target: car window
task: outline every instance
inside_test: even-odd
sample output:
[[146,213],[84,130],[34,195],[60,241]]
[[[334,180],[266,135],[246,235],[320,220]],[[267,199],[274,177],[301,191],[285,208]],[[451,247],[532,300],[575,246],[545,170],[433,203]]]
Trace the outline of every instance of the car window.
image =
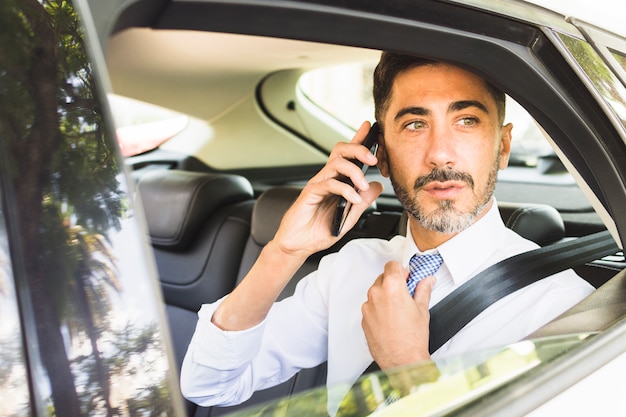
[[305,72],[299,80],[298,85],[305,97],[325,111],[331,114],[354,130],[358,129],[364,120],[373,120],[373,114],[374,104],[371,90],[373,73],[376,62],[363,64],[359,63],[320,68]]
[[[192,156],[214,170],[229,170],[262,169],[273,170],[279,167],[319,166],[325,162],[328,153],[338,141],[350,139],[363,120],[373,121],[372,74],[380,53],[369,51],[367,56],[359,56],[352,63],[315,68],[307,71],[297,70],[278,71],[263,78],[257,90],[258,104],[249,96],[214,119],[207,120],[147,103],[114,95],[109,96],[115,119],[120,146],[125,157],[147,152],[156,147],[167,152]],[[592,213],[593,209],[587,198],[555,154],[544,133],[527,111],[511,97],[507,97],[506,121],[514,124],[511,158],[508,169],[500,172],[496,197],[502,201],[550,204],[561,211]],[[310,172],[292,177],[282,174],[275,180],[299,185],[315,172],[314,167]],[[387,179],[377,176],[377,170],[369,170],[369,176],[384,183],[384,196],[394,198],[393,190]],[[265,116],[258,110],[262,110],[280,126],[261,124],[251,130],[251,126]]]
[[626,55],[616,51],[611,51],[611,52],[613,56],[618,62],[625,71],[626,69]]
[[[556,208],[565,216],[588,216],[588,220],[594,222],[599,221],[589,200],[554,151],[544,131],[526,109],[511,97],[507,95],[505,123],[513,123],[513,138],[508,168],[498,173],[498,184],[495,194],[498,201],[548,204]],[[332,115],[335,123],[348,126],[354,131],[363,121],[373,119],[372,75],[376,62],[366,62],[313,69],[303,74],[298,81],[298,89],[302,91],[302,97],[321,110]],[[378,174],[376,170],[368,170],[368,178],[379,181],[384,185],[383,197],[395,198],[390,181]],[[343,138],[348,141],[352,135]]]
[[[611,110],[610,114],[614,115],[623,130],[626,129],[626,88],[619,78],[604,61],[601,55],[596,52],[591,44],[583,40],[561,33],[557,33],[555,38],[561,41],[564,47],[575,59],[574,67],[582,71],[587,78],[587,81],[593,86],[592,90],[600,94],[601,98],[601,104],[607,103]],[[623,59],[620,60],[623,66]]]
[[[109,99],[115,120],[119,145],[124,156],[134,156],[160,147],[164,149],[196,155],[214,169],[252,168],[261,166],[292,165],[303,165],[323,162],[324,158],[314,151],[304,151],[308,142],[297,142],[280,138],[274,134],[272,141],[267,141],[265,132],[245,136],[240,139],[233,134],[241,133],[229,131],[225,139],[220,134],[221,120],[204,120],[159,106],[118,95],[110,94]],[[284,107],[272,108],[272,102],[284,102],[275,98],[285,92],[273,90],[276,85],[283,89],[285,76],[274,74],[263,81],[262,105],[268,113],[282,124],[299,133],[327,153],[337,141],[350,139],[364,120],[374,121],[374,106],[371,89],[373,71],[377,61],[372,60],[312,69],[296,76],[293,95],[298,105],[296,118],[291,121],[293,111],[283,113]],[[510,179],[555,182],[555,174],[567,175],[541,130],[526,110],[508,96],[506,122],[514,123],[514,131],[510,165],[535,168],[539,171],[509,171],[515,175],[504,174]],[[248,148],[254,145],[257,135],[264,139],[257,152],[235,152],[240,140],[245,140]],[[274,155],[266,160],[265,154]]]
[[[23,338],[13,276],[4,211],[0,208],[0,398],[0,415],[18,417],[31,415],[30,398],[28,387],[26,360],[23,342]],[[2,197],[0,192],[0,207],[2,206]]]
[[[198,160],[209,169],[240,172],[276,184],[301,184],[313,175],[325,161],[336,142],[350,140],[355,131],[364,120],[373,121],[372,74],[380,56],[380,51],[356,48],[336,47],[338,59],[330,60],[325,65],[308,68],[297,67],[302,63],[288,61],[284,69],[260,76],[255,81],[245,76],[239,84],[256,82],[255,95],[229,95],[232,89],[222,92],[233,102],[220,111],[188,113],[189,109],[180,105],[181,113],[155,107],[137,105],[136,101],[126,100],[126,104],[120,105],[120,100],[112,100],[120,144],[125,155],[134,155],[155,147],[172,157],[188,156]],[[574,216],[590,215],[589,222],[598,221],[588,198],[561,162],[543,131],[527,111],[512,98],[508,96],[506,121],[514,124],[511,156],[508,168],[499,173],[496,197],[499,201],[549,204],[563,213],[570,213]],[[133,30],[116,34],[111,44],[121,51],[108,57],[114,70],[117,62],[123,62],[124,48],[135,40],[152,34],[139,30]],[[240,36],[227,40],[239,56],[245,57],[256,52],[247,43],[255,45],[259,38]],[[377,170],[367,171],[372,180],[381,180],[384,186],[383,197],[394,198],[393,189],[387,178],[377,177]],[[116,80],[124,73],[118,68],[114,73],[113,84],[117,94],[123,94],[127,85]],[[225,41],[224,35],[207,32],[207,45]],[[316,50],[316,44],[296,43],[292,49]],[[130,166],[142,167],[144,158],[128,160]],[[130,151],[130,144],[137,140],[147,147]],[[167,106],[176,102],[164,100],[160,105]],[[215,42],[208,42],[214,36],[220,36]],[[166,123],[172,128],[159,128]],[[210,55],[219,57],[219,50]],[[146,116],[142,107],[149,110]]]
[[165,108],[141,101],[113,94],[109,94],[108,98],[113,114],[118,142],[123,157],[134,156],[155,149],[176,135],[182,132],[188,125],[189,117],[183,114]]
[[[325,111],[331,114],[338,120],[356,130],[364,120],[373,120],[374,106],[371,89],[373,71],[376,63],[359,63],[315,69],[304,73],[300,79],[298,85],[305,97]],[[541,164],[540,169],[549,169],[541,163],[555,153],[532,118],[525,109],[511,98],[507,96],[507,111],[505,123],[511,122],[514,126],[514,139],[512,143],[511,165],[536,167]]]
[[249,407],[234,413],[230,417],[278,415],[328,415],[328,398],[340,398],[341,402],[337,416],[352,417],[369,415],[384,416],[440,416],[457,411],[475,400],[485,400],[490,393],[511,383],[520,376],[528,375],[577,347],[584,341],[593,336],[588,334],[573,334],[518,342],[508,346],[476,351],[462,355],[448,357],[384,371],[373,372],[362,376],[352,385],[340,384],[326,388],[311,389],[292,396],[255,407]]
[[98,69],[94,64],[85,27],[72,2],[67,0],[32,1],[4,0],[0,4],[0,189],[0,323],[0,415],[46,415],[67,416],[90,415],[176,415],[181,407],[172,357],[167,355],[167,328],[143,233],[137,225],[134,207],[105,110]]

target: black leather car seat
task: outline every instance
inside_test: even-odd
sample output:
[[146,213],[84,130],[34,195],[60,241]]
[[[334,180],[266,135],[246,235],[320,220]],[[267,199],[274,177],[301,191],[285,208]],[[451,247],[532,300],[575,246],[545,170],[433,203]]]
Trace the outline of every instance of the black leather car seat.
[[[250,232],[250,218],[254,202],[252,187],[248,180],[240,176],[191,172],[176,170],[157,170],[144,174],[138,181],[138,193],[143,206],[165,301],[176,361],[179,371],[197,322],[197,312],[203,303],[212,302],[232,291],[235,286],[241,258]],[[188,416],[208,415],[208,410],[186,401]]]
[[559,241],[565,238],[566,232],[564,222],[560,214],[554,207],[543,204],[528,204],[508,203],[504,202],[498,204],[499,211],[506,226],[522,236],[536,243],[541,246],[545,246]]

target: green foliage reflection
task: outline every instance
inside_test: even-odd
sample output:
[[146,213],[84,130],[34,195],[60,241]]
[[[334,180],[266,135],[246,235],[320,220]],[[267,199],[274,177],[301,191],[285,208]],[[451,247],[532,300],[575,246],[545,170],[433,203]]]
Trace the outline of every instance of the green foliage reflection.
[[[626,128],[626,89],[616,76],[605,63],[600,55],[596,53],[592,46],[588,43],[579,39],[563,34],[558,34],[561,40],[589,78],[589,79],[597,90],[603,97],[608,105],[612,107],[616,115],[620,120],[623,126]],[[618,58],[620,56],[613,54]]]
[[[27,289],[40,351],[31,350],[30,354],[39,355],[48,384],[38,382],[35,388],[51,398],[44,406],[55,416],[102,415],[128,415],[128,410],[136,410],[136,415],[161,415],[170,413],[163,366],[147,367],[152,371],[139,378],[142,368],[133,363],[122,365],[115,363],[121,354],[130,362],[152,357],[161,359],[157,328],[149,324],[126,335],[119,335],[119,324],[112,323],[122,286],[109,239],[111,234],[121,229],[127,198],[118,181],[119,167],[113,134],[107,130],[93,66],[90,62],[81,25],[71,2],[67,0],[1,0],[0,5],[0,160],[1,187],[9,203],[7,213],[12,220],[12,232],[19,245],[20,259],[26,260],[18,269]],[[113,386],[127,374],[130,365],[135,369],[133,379],[142,384],[120,398]],[[123,346],[110,340],[124,341]]]
[[[581,334],[519,342],[510,346],[444,359],[434,362],[426,362],[391,370],[364,375],[351,386],[342,385],[315,389],[264,405],[243,410],[229,415],[235,417],[321,416],[326,417],[330,415],[343,417],[380,416],[407,417],[445,415],[474,401],[483,401],[488,394],[502,388],[519,377],[532,372],[541,365],[549,362],[580,345],[589,335]],[[336,393],[343,399],[336,413],[337,406],[328,403],[327,398],[337,398]]]

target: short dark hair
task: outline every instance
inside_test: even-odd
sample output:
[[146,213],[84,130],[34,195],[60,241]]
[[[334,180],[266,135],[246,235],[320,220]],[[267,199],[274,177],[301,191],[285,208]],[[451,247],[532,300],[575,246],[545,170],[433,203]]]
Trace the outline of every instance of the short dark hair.
[[[384,51],[381,55],[381,58],[374,71],[373,80],[373,96],[375,108],[375,119],[380,123],[384,114],[388,108],[393,84],[397,76],[405,71],[416,67],[432,65],[438,65],[445,62],[426,58],[389,52]],[[499,124],[502,125],[504,121],[505,111],[505,93],[483,78],[489,92],[494,99],[496,104]]]

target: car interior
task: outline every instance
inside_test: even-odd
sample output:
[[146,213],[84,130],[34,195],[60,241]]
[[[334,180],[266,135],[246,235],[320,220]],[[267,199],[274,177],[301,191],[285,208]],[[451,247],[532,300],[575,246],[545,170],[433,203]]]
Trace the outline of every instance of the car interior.
[[[233,174],[202,173],[173,169],[152,171],[141,177],[138,183],[138,196],[145,208],[147,221],[167,309],[179,369],[196,324],[198,311],[203,303],[213,302],[230,292],[251,267],[262,248],[273,236],[284,213],[300,192],[299,186],[278,186],[267,189],[258,198],[254,198],[251,185],[244,177]],[[579,274],[597,284],[608,280],[602,288],[562,317],[529,337],[537,337],[585,331],[598,331],[621,317],[626,307],[622,295],[626,285],[622,274],[609,280],[623,265],[619,259],[593,262],[582,266],[587,272],[576,269]],[[556,209],[548,205],[503,203],[499,207],[506,225],[523,236],[543,246],[565,239],[566,233],[563,220]],[[349,240],[358,237],[388,238],[405,231],[403,213],[394,211],[379,212],[373,207],[343,239],[325,252],[335,251]],[[209,412],[211,416],[292,394],[324,384],[325,378],[325,363],[316,368],[302,371],[290,380],[276,387],[255,393],[253,397],[241,406],[221,408],[215,407]],[[309,258],[280,297],[289,296],[299,278],[314,270],[323,253],[319,253]],[[209,411],[187,402],[189,415],[200,415]]]
[[[162,141],[159,147],[125,157],[135,183],[137,204],[142,207],[163,293],[178,369],[195,328],[199,307],[225,296],[241,281],[265,245],[272,239],[283,215],[297,197],[304,183],[321,167],[333,144],[348,139],[355,130],[311,105],[296,86],[303,73],[316,68],[348,64],[375,64],[381,50],[394,46],[397,50],[451,60],[481,73],[521,105],[544,130],[559,153],[542,154],[532,166],[514,160],[499,179],[495,198],[506,226],[543,247],[608,229],[615,231],[616,209],[605,196],[624,191],[597,167],[619,164],[603,148],[622,149],[624,145],[603,119],[588,91],[579,84],[545,33],[535,27],[493,15],[488,18],[454,5],[434,4],[420,11],[422,26],[367,16],[352,17],[329,13],[315,28],[297,9],[277,8],[274,13],[251,6],[245,15],[226,2],[208,6],[201,2],[171,2],[161,9],[142,9],[143,2],[122,12],[104,49],[113,93],[152,104],[188,117],[184,127]],[[605,330],[626,314],[626,263],[622,252],[617,246],[613,255],[571,268],[598,289],[593,295],[529,337]],[[387,183],[385,193],[366,211],[358,223],[336,245],[309,258],[280,297],[288,297],[299,279],[316,268],[319,259],[352,239],[366,237],[387,239],[406,232],[406,216]],[[188,416],[214,416],[325,384],[324,363],[317,368],[304,370],[279,386],[262,391],[240,406],[203,408],[186,402]],[[120,127],[132,116],[112,100],[112,111]],[[562,164],[575,166],[585,186],[569,175]],[[367,27],[376,23],[377,35],[367,33]],[[280,26],[284,21],[297,22],[297,28]],[[418,37],[423,40],[418,47],[407,40]],[[382,180],[374,168],[367,177]],[[568,102],[578,102],[575,110]]]

